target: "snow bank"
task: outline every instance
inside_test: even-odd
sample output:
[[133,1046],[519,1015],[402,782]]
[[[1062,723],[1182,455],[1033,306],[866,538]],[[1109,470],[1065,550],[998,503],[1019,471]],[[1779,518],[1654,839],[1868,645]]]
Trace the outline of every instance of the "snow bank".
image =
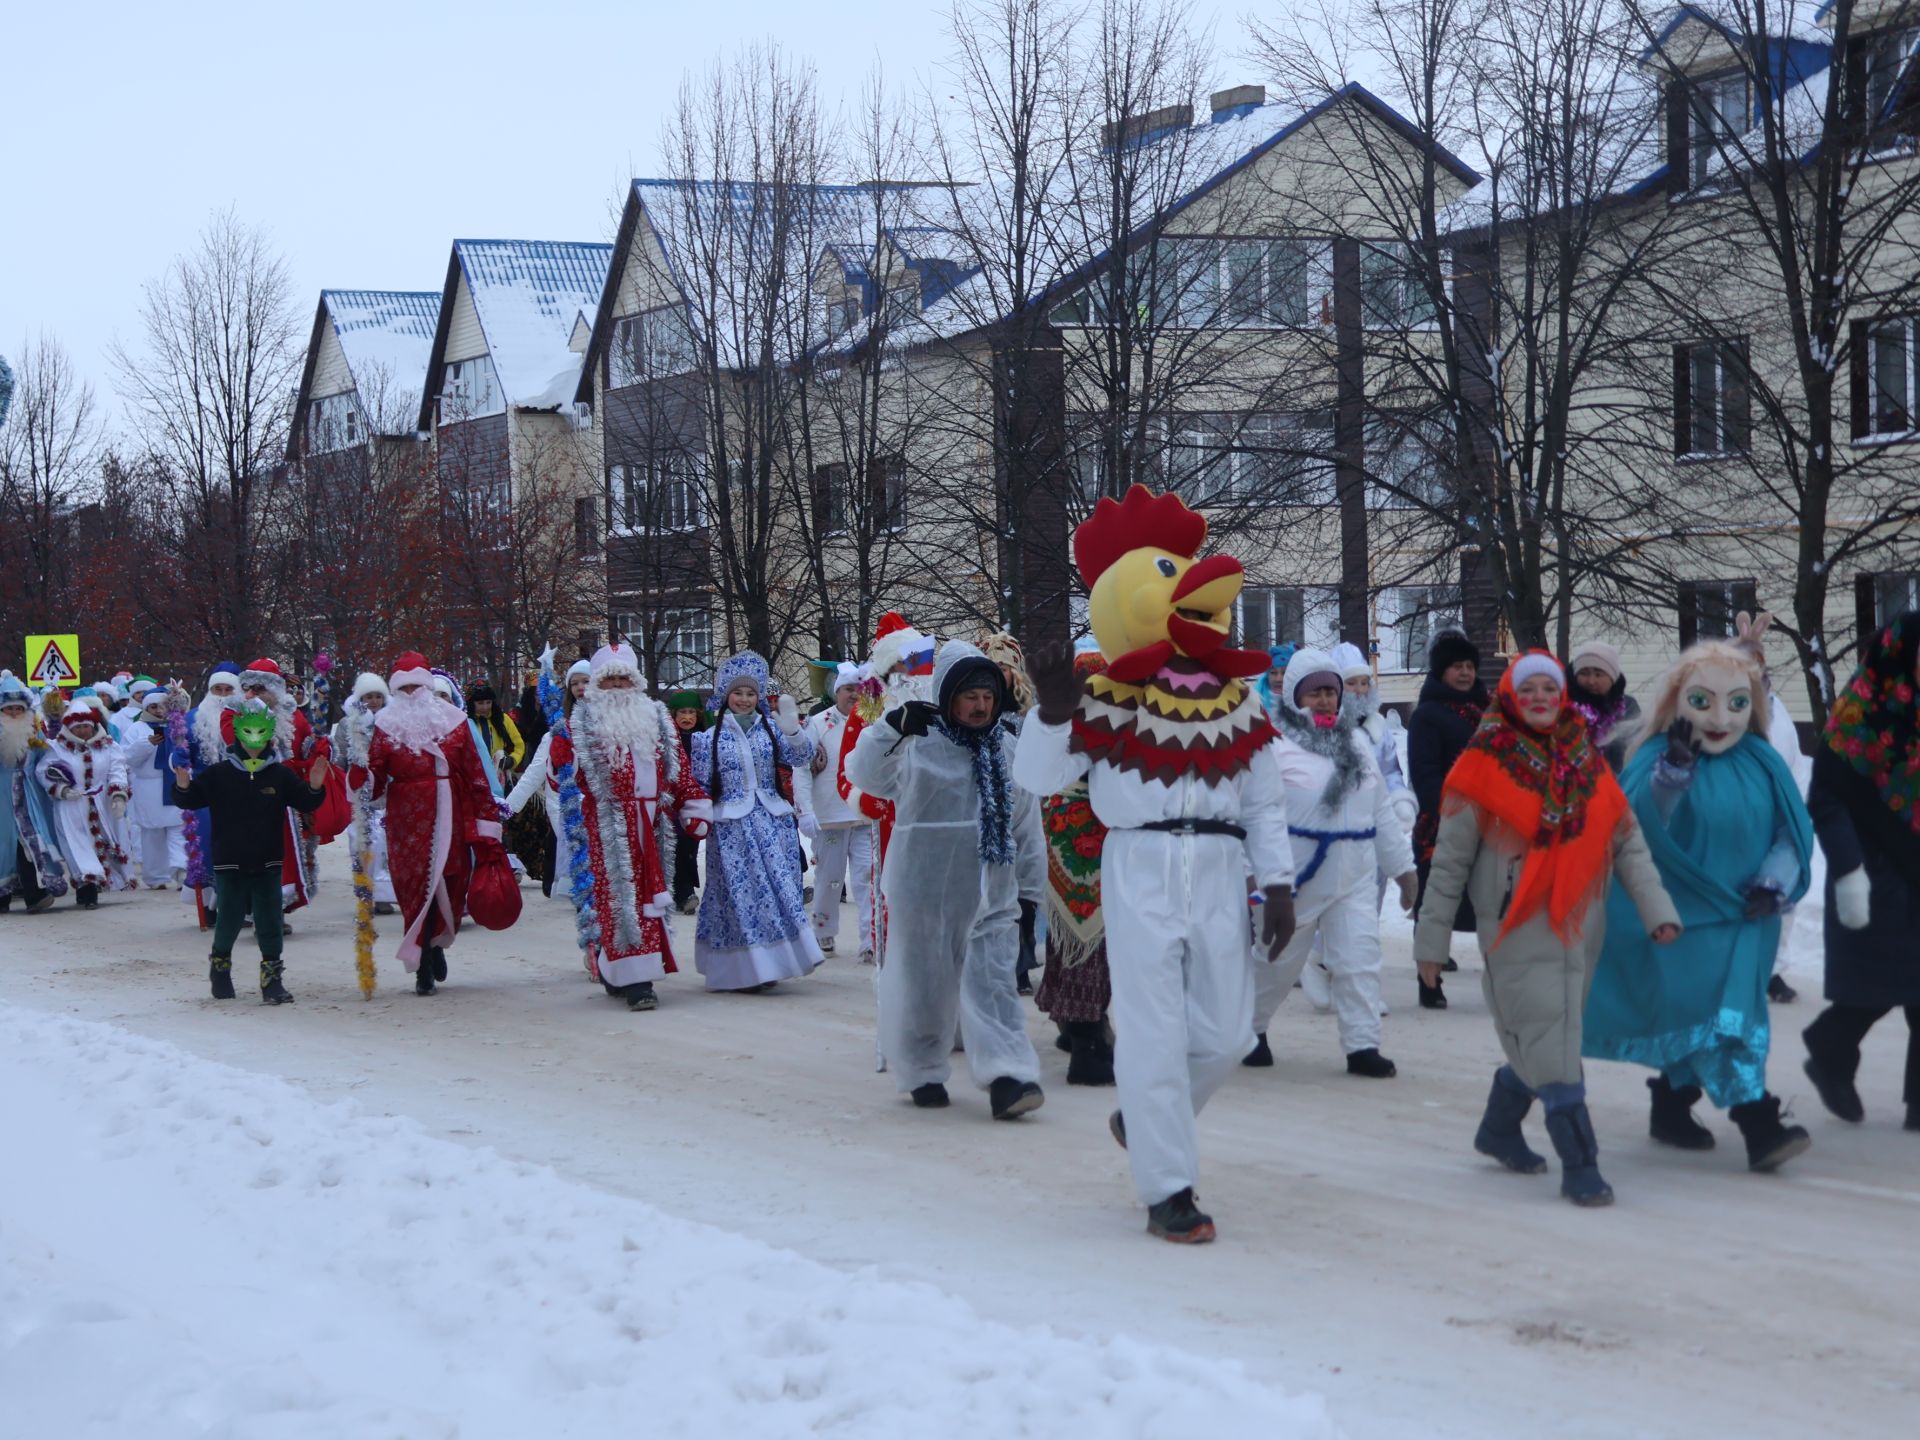
[[[1268,1440],[1336,1435],[1319,1399],[1292,1399],[1252,1382],[1237,1366],[1130,1340],[1096,1342],[986,1322],[953,1296],[866,1272],[845,1274],[783,1251],[428,1135],[411,1121],[318,1102],[284,1080],[245,1073],[119,1029],[0,1004],[0,1154],[0,1381],[9,1433],[65,1437],[332,1437],[723,1436],[1168,1437],[1250,1433]],[[605,1123],[652,1096],[611,1091]],[[742,1191],[754,1187],[752,1156],[739,1156]],[[1152,1330],[1154,1315],[1123,1318]]]

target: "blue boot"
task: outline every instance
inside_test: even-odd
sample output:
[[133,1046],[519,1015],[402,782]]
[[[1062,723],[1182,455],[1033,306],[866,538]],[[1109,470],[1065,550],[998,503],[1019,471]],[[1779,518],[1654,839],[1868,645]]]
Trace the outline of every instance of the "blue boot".
[[1548,1169],[1546,1160],[1527,1146],[1521,1130],[1521,1123],[1531,1108],[1534,1096],[1509,1066],[1504,1065],[1496,1071],[1484,1115],[1474,1140],[1475,1150],[1497,1160],[1508,1169],[1521,1174],[1540,1174]]
[[1585,1102],[1583,1086],[1554,1086],[1577,1097],[1568,1103],[1553,1103],[1546,1113],[1547,1130],[1563,1166],[1561,1194],[1575,1205],[1585,1207],[1607,1206],[1614,1201],[1614,1193],[1599,1172],[1597,1162],[1597,1142]]

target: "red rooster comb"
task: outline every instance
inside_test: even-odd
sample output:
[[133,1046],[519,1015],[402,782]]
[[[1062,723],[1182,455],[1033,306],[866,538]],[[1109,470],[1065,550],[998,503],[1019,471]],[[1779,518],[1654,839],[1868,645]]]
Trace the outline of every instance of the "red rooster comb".
[[1136,481],[1121,502],[1106,496],[1099,501],[1092,516],[1077,527],[1073,536],[1074,559],[1084,582],[1090,589],[1112,564],[1130,551],[1150,546],[1172,554],[1193,557],[1205,541],[1208,522],[1173,493],[1157,495]]

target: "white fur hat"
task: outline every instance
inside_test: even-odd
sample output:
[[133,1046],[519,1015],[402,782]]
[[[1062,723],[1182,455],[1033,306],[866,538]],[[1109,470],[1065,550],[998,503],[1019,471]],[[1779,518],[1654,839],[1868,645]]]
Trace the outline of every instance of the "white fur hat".
[[630,645],[620,643],[601,647],[592,658],[589,672],[595,684],[606,676],[618,674],[629,676],[638,684],[643,684],[644,680],[636,654]]

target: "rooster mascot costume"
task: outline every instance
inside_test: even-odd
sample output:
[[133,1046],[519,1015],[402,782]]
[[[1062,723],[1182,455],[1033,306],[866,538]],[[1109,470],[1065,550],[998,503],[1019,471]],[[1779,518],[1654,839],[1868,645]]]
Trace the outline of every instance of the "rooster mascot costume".
[[1252,1045],[1253,976],[1247,961],[1247,875],[1260,892],[1261,934],[1270,961],[1291,936],[1293,864],[1275,730],[1245,680],[1268,669],[1267,654],[1228,649],[1231,616],[1245,577],[1240,563],[1221,554],[1199,560],[1207,522],[1179,499],[1134,485],[1123,502],[1104,497],[1073,537],[1074,559],[1088,589],[1091,625],[1108,669],[1082,682],[1064,649],[1035,660],[1037,709],[1021,730],[1013,778],[1030,793],[1054,796],[1085,779],[1093,812],[1108,829],[1101,866],[1120,1107],[1110,1122],[1116,1140],[1127,1148],[1137,1193],[1149,1208],[1149,1233],[1183,1244],[1212,1240],[1215,1225],[1197,1205],[1196,1115]]

